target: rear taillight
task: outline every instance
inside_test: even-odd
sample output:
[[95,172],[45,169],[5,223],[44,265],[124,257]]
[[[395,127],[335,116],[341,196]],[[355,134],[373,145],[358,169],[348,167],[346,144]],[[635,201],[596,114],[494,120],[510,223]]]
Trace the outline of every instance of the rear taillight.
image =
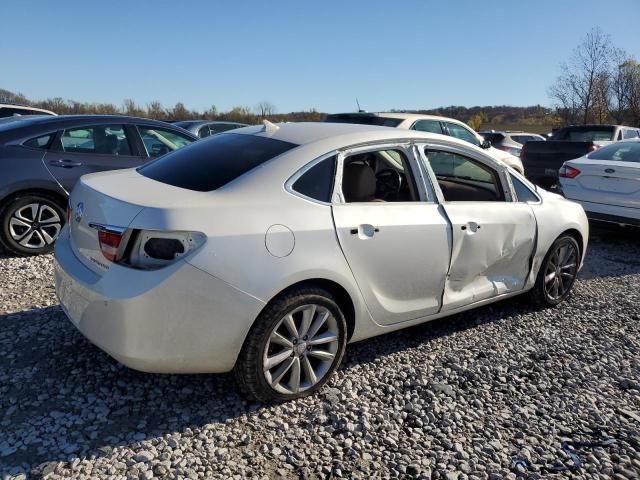
[[591,146],[589,150],[591,152],[595,151],[599,149],[599,146],[595,144],[591,145]]
[[160,231],[138,230],[131,237],[130,243],[132,243],[131,247],[126,249],[128,253],[128,258],[124,258],[123,262],[134,268],[145,269],[158,269],[173,263],[204,244],[206,237],[203,233],[198,232],[178,231]]
[[572,179],[578,176],[581,172],[576,168],[567,165],[563,165],[560,169],[559,172],[559,176],[562,178],[567,178]]
[[121,233],[116,233],[105,231],[98,231],[98,238],[101,252],[106,259],[112,262],[115,262],[118,254],[118,252],[123,236]]

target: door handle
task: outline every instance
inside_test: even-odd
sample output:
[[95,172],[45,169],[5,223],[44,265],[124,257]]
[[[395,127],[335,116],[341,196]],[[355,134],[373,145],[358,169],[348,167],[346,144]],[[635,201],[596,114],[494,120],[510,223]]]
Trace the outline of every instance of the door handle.
[[70,168],[82,166],[82,162],[76,162],[71,160],[65,159],[60,159],[56,160],[49,161],[49,165],[56,167],[66,168]]
[[369,224],[362,224],[355,228],[350,230],[351,235],[359,235],[357,236],[362,239],[373,238],[374,234],[380,231],[379,228],[373,226]]

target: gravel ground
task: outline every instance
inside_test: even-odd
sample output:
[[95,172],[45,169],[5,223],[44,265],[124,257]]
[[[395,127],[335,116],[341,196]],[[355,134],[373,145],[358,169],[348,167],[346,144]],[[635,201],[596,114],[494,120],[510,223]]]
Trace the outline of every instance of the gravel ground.
[[57,304],[52,283],[52,257],[25,259],[0,256],[0,478],[105,478],[136,479],[163,478],[367,478],[405,477],[454,479],[554,477],[553,467],[573,464],[560,442],[564,440],[599,442],[612,437],[615,441],[605,446],[576,448],[582,465],[572,478],[639,478],[640,466],[640,241],[632,235],[601,233],[593,239],[585,268],[571,298],[556,309],[537,311],[519,298],[349,346],[344,365],[323,392],[310,398],[271,407],[248,403],[234,386],[232,375],[154,375],[138,373],[121,366],[89,343],[67,321]]

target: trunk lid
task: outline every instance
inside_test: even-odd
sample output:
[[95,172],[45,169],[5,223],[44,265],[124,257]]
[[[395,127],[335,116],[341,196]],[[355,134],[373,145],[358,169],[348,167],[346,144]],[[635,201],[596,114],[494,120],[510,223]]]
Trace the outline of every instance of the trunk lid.
[[640,208],[640,164],[616,161],[600,161],[587,158],[570,161],[565,164],[578,169],[581,173],[574,179],[575,187],[567,191],[571,199],[634,208]]
[[111,227],[122,229],[129,227],[138,214],[147,207],[162,208],[175,207],[176,203],[188,206],[198,204],[191,198],[197,196],[201,198],[203,194],[170,186],[147,178],[132,169],[85,175],[78,180],[69,198],[70,217],[69,225],[72,249],[81,262],[97,274],[103,274],[113,264],[102,255],[98,237],[98,226]]

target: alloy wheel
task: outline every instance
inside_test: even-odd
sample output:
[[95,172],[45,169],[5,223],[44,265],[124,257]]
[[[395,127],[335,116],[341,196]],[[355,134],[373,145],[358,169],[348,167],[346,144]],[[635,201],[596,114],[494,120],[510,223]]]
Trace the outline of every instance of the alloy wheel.
[[263,356],[263,374],[268,384],[279,393],[292,394],[303,392],[311,388],[323,379],[330,370],[339,349],[339,331],[337,319],[326,307],[314,303],[298,307],[284,316],[271,331]]
[[32,249],[40,249],[52,244],[59,234],[62,227],[62,221],[59,215],[54,208],[44,203],[34,202],[16,209],[11,215],[9,221],[9,233],[14,241],[25,248]]
[[557,300],[565,295],[571,287],[577,275],[578,263],[578,251],[573,243],[562,243],[556,249],[549,258],[545,271],[544,284],[545,292],[551,300]]

